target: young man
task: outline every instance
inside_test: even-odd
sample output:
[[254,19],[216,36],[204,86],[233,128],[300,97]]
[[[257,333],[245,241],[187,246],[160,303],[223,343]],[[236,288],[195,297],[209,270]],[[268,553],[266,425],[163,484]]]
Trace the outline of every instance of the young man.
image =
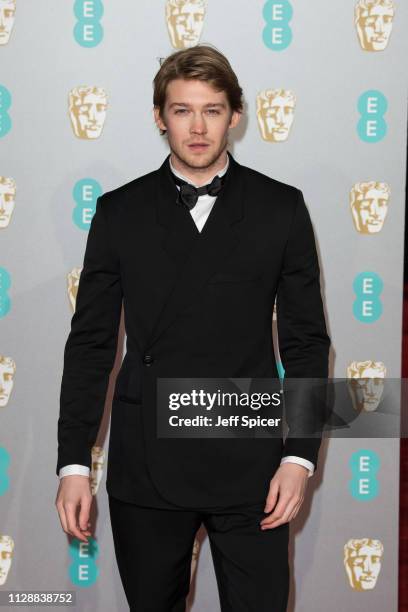
[[290,520],[296,516],[303,501],[307,481],[316,464],[320,439],[280,438],[195,439],[158,437],[156,429],[156,383],[158,378],[235,377],[278,378],[272,339],[272,310],[277,296],[277,320],[280,354],[287,378],[327,378],[329,344],[319,286],[319,269],[312,227],[301,191],[239,164],[227,150],[229,131],[237,125],[242,115],[242,91],[227,58],[210,46],[200,45],[171,54],[163,63],[154,80],[154,117],[161,134],[166,134],[171,152],[160,168],[101,196],[91,223],[70,334],[65,347],[58,434],[59,446],[57,472],[61,479],[56,502],[63,530],[85,542],[91,532],[89,528],[91,448],[95,441],[103,410],[106,390],[115,355],[123,299],[128,348],[116,381],[112,407],[107,476],[107,487],[116,558],[131,611],[181,612],[189,589],[191,555],[196,532],[203,522],[208,533],[223,611],[285,612],[289,585],[288,538]]

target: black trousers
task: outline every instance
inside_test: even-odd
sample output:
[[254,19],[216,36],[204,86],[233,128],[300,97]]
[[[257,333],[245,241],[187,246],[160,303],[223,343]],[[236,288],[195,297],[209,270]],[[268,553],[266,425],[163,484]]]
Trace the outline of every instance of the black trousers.
[[222,612],[286,612],[289,587],[288,543],[289,522],[264,532],[260,529],[259,522],[266,516],[263,511],[264,504],[215,510],[170,510],[140,506],[119,500],[109,495],[109,507],[116,559],[122,583],[131,612],[185,612],[190,583],[190,571],[194,538],[202,522],[207,530],[213,560]]

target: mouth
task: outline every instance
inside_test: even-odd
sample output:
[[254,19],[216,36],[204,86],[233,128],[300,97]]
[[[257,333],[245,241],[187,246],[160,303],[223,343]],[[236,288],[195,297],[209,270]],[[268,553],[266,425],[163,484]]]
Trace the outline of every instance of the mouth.
[[201,152],[207,149],[209,145],[204,143],[193,143],[195,144],[188,145],[189,149],[195,152]]

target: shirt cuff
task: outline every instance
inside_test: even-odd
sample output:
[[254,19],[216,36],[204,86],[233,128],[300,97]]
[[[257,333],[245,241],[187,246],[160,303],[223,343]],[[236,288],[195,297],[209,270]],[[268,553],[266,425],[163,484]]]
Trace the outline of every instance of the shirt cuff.
[[300,457],[294,456],[283,456],[280,463],[282,464],[286,462],[296,463],[303,466],[308,469],[309,472],[308,477],[312,476],[314,472],[314,464],[308,460],[305,459]]
[[60,479],[65,476],[70,475],[80,475],[89,477],[90,473],[90,467],[77,464],[71,464],[60,468],[58,475]]

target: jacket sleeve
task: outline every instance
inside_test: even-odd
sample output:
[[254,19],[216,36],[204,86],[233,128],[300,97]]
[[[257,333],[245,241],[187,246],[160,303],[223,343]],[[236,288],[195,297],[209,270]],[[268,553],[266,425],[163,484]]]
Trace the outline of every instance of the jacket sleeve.
[[106,196],[102,195],[97,200],[96,209],[89,228],[82,270],[80,276],[76,300],[76,308],[71,320],[71,328],[65,346],[63,360],[63,370],[60,393],[60,410],[58,422],[58,458],[56,470],[57,476],[61,467],[71,464],[80,464],[91,468],[91,451],[96,439],[103,413],[107,388],[116,353],[122,302],[122,291],[119,261],[112,248],[112,229],[108,223],[106,213]]
[[[277,321],[279,350],[285,373],[285,379],[328,379],[328,362],[330,339],[327,333],[319,280],[320,272],[313,230],[309,214],[301,191],[297,189],[297,201],[284,254],[280,278],[277,291]],[[300,384],[293,381],[299,391],[289,396],[298,398],[291,405],[295,415],[294,422],[301,427],[297,431],[306,431],[312,421],[321,426],[321,420],[324,409],[322,399],[324,391],[324,385],[316,392],[309,383]],[[316,466],[321,440],[319,436],[290,437],[291,429],[288,415],[289,432],[285,442],[282,457],[294,455],[305,458]],[[302,420],[304,418],[304,429],[302,430]]]

